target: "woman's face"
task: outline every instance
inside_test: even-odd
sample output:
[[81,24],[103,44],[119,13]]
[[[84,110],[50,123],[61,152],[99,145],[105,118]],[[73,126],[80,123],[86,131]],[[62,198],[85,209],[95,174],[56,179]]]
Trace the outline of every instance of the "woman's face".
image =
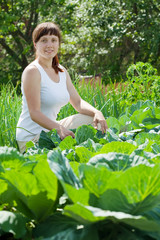
[[34,43],[34,44],[36,51],[36,55],[39,57],[47,58],[47,59],[55,57],[57,55],[59,47],[59,40],[58,36],[52,35],[45,35],[41,37],[37,43]]

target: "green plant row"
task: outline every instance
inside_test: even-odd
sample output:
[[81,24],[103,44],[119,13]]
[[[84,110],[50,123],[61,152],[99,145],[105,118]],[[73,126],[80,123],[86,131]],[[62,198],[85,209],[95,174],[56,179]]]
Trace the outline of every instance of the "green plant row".
[[[137,102],[141,100],[145,101],[147,100],[154,101],[157,106],[160,106],[159,98],[160,94],[160,76],[157,75],[157,70],[148,63],[139,62],[131,65],[128,69],[126,74],[128,81],[124,83],[123,81],[116,87],[115,83],[111,82],[109,86],[105,87],[102,83],[103,83],[103,78],[100,82],[96,82],[96,79],[92,79],[87,85],[84,78],[81,82],[77,75],[72,77],[72,79],[75,79],[75,85],[81,97],[92,105],[98,109],[102,111],[106,119],[109,117],[114,117],[118,118],[126,112],[128,107]],[[15,134],[17,122],[21,111],[21,96],[17,95],[17,91],[18,85],[15,89],[11,83],[6,85],[2,85],[0,89],[1,94],[0,97],[0,120],[1,124],[0,133],[0,146],[4,146],[17,147],[16,138]],[[66,106],[62,108],[58,116],[58,120],[64,118],[76,113],[73,107],[69,103]]]
[[13,239],[58,240],[56,239],[75,240],[122,240],[126,239],[137,240],[160,240],[160,166],[160,108],[156,106],[154,102],[150,101],[138,102],[127,109],[126,113],[118,118],[113,117],[107,118],[107,122],[109,129],[104,134],[90,126],[85,125],[73,130],[75,133],[75,140],[69,136],[62,141],[55,130],[46,133],[42,131],[37,145],[32,142],[28,142],[26,155],[21,155],[15,148],[1,147],[0,150],[0,236]]
[[16,139],[15,135],[16,131],[16,127],[21,111],[21,105],[22,103],[21,98],[17,93],[17,88],[14,88],[12,84],[8,84],[6,85],[1,85],[0,88],[0,120],[1,124],[0,133],[0,146],[6,146],[4,145],[10,146],[17,147]]

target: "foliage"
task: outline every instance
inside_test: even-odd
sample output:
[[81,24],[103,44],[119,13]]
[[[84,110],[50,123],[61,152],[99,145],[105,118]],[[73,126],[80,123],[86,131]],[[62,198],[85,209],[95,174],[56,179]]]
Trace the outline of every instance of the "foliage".
[[[138,62],[136,64],[132,64],[128,69],[126,74],[129,81],[128,82],[128,86],[130,90],[126,95],[126,98],[130,101],[134,102],[138,98],[141,96],[143,96],[144,97],[140,99],[148,99],[153,100],[155,97],[160,95],[160,76],[157,75],[157,69],[152,67],[152,65],[148,63]],[[159,104],[159,98],[157,98],[156,103]]]
[[14,88],[12,83],[8,83],[7,85],[1,85],[0,88],[1,95],[0,96],[0,120],[1,124],[0,133],[0,146],[4,146],[5,145],[17,147],[16,140],[15,132],[15,128],[17,124],[18,119],[20,115],[21,109],[21,97],[18,96],[17,91],[17,87]]
[[[0,204],[1,209],[0,214],[0,237],[10,233],[13,239],[60,239],[64,238],[67,240],[76,239],[80,240],[91,239],[97,240],[106,239],[116,240],[121,239],[158,240],[160,236],[159,223],[160,225],[160,206],[159,204],[160,196],[160,122],[156,122],[160,117],[160,110],[152,101],[147,101],[134,104],[128,108],[127,112],[118,118],[107,119],[107,123],[110,128],[104,134],[90,126],[83,125],[75,130],[75,139],[69,136],[60,141],[57,131],[53,130],[45,134],[42,131],[38,145],[29,143],[27,151],[25,155],[20,154],[15,148],[0,147]],[[42,143],[46,142],[45,148],[42,148]]]
[[[151,1],[150,0],[144,1],[140,0],[131,2],[125,1],[102,1],[104,0],[96,1],[91,0],[89,1],[80,1],[75,8],[75,12],[73,17],[75,21],[76,30],[65,34],[65,43],[62,47],[64,56],[68,64],[67,65],[83,73],[86,72],[93,74],[100,73],[104,76],[106,81],[109,76],[115,77],[125,72],[129,65],[140,60],[145,62],[148,61],[159,65],[159,28],[158,22],[160,10],[159,5],[155,0]],[[68,53],[71,57],[71,61],[68,57]]]
[[0,49],[3,55],[0,59],[1,66],[1,81],[5,82],[12,79],[14,85],[20,78],[20,74],[24,68],[33,58],[33,46],[31,42],[31,35],[34,28],[39,22],[46,21],[54,21],[59,25],[62,30],[63,41],[61,49],[61,62],[72,72],[77,72],[82,75],[90,74],[94,75],[100,73],[107,84],[111,77],[115,79],[121,75],[125,76],[126,70],[130,64],[140,61],[149,62],[159,69],[159,51],[160,47],[159,42],[159,24],[160,8],[159,3],[155,0],[122,1],[118,0],[114,1],[110,0],[106,1],[102,0],[97,1],[93,0],[73,1],[67,0],[55,1],[37,1],[22,0],[18,1],[2,0],[0,7],[0,20],[1,24],[0,41]]

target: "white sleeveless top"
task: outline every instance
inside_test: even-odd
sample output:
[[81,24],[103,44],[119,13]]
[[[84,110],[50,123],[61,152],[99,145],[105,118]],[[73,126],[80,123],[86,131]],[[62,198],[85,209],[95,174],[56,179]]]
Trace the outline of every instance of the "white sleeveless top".
[[[67,104],[70,98],[66,83],[66,76],[65,72],[58,72],[60,81],[57,83],[50,79],[50,78],[47,74],[43,68],[38,62],[39,61],[35,60],[29,65],[35,65],[38,69],[41,75],[41,90],[40,94],[41,108],[41,112],[49,118],[54,121],[56,121],[57,115],[60,111],[61,107]],[[46,131],[50,131],[49,130],[42,127],[31,119],[28,108],[26,99],[23,88],[23,81],[22,84],[21,88],[22,94],[22,111],[17,125],[16,132],[16,140],[19,141],[28,141],[32,140],[38,133],[39,135],[42,130]]]

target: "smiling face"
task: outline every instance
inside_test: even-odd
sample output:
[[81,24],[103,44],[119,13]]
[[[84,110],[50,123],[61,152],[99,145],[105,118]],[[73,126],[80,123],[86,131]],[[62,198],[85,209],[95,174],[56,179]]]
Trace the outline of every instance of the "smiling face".
[[52,59],[57,55],[58,49],[60,45],[61,37],[60,30],[58,26],[52,22],[46,22],[38,25],[34,30],[32,34],[32,38],[36,52],[36,56],[38,57],[45,58],[45,59],[52,58]]
[[44,35],[37,41],[39,42],[34,43],[35,49],[36,49],[36,53],[37,57],[45,58],[46,59],[55,57],[57,55],[59,46],[59,40],[58,36],[52,35],[46,34],[48,35]]

